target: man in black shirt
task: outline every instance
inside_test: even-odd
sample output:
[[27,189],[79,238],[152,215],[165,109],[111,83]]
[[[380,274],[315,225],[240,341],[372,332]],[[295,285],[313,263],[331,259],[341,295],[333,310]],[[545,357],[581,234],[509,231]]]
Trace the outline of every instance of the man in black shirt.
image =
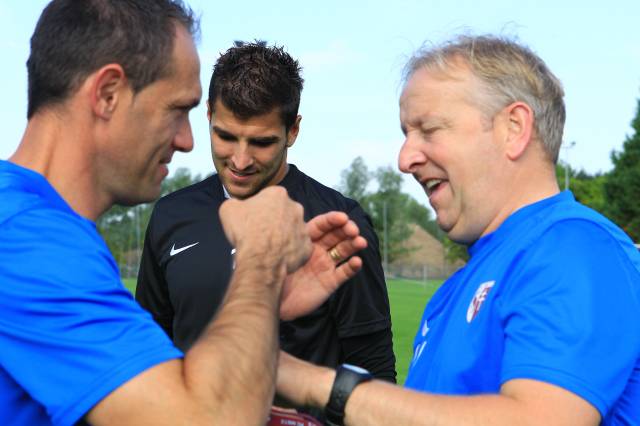
[[308,177],[287,161],[287,151],[294,143],[299,132],[301,117],[298,110],[303,82],[298,63],[281,48],[251,43],[236,45],[221,56],[215,66],[209,89],[208,114],[213,160],[217,173],[201,182],[175,192],[161,199],[155,207],[147,230],[135,297],[153,316],[180,349],[187,350],[195,341],[223,301],[234,265],[233,248],[224,236],[217,210],[228,197],[244,199],[271,185],[280,185],[286,188],[290,197],[304,206],[305,221],[330,210],[344,211],[357,225],[369,246],[359,254],[363,261],[363,269],[310,315],[291,321],[282,321],[280,325],[281,348],[297,357],[333,368],[344,362],[365,367],[377,378],[394,382],[396,377],[388,297],[378,249],[378,242],[369,217],[356,202]]

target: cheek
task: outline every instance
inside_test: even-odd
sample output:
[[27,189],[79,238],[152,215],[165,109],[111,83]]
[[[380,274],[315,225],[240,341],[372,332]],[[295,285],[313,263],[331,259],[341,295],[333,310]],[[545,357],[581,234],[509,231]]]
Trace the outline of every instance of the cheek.
[[231,156],[233,152],[232,147],[228,144],[215,138],[211,138],[211,148],[214,158],[218,159],[222,159],[227,158]]
[[261,150],[258,152],[254,152],[254,157],[256,162],[266,167],[275,168],[280,165],[283,159],[284,150],[279,146],[277,147]]

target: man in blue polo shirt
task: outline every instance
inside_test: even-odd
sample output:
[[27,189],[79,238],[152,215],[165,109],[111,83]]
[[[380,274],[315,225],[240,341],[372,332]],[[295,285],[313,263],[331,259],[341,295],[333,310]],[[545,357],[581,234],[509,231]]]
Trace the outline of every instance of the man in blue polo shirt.
[[343,366],[335,372],[310,365],[285,355],[280,360],[278,391],[293,400],[326,407],[327,417],[335,424],[362,425],[411,424],[446,425],[502,425],[525,424],[564,425],[640,425],[640,256],[630,240],[620,229],[598,213],[576,202],[571,192],[559,192],[555,172],[565,118],[562,86],[540,58],[524,46],[502,38],[464,36],[438,47],[420,52],[407,65],[406,81],[400,100],[400,120],[405,139],[398,158],[401,171],[412,174],[424,189],[437,215],[438,224],[452,240],[468,245],[471,257],[467,265],[447,280],[427,304],[414,343],[414,354],[404,389],[371,380],[367,373]]
[[341,282],[355,274],[362,260],[349,256],[367,245],[345,213],[329,212],[304,223],[302,206],[291,201],[283,188],[270,188],[245,201],[231,200],[220,207],[221,230],[236,250],[235,267],[223,307],[184,356],[122,286],[114,260],[96,229],[95,220],[115,203],[129,205],[156,199],[174,151],[191,151],[193,140],[187,113],[200,101],[199,62],[193,38],[198,23],[179,0],[54,0],[44,9],[30,42],[28,123],[23,138],[9,161],[0,161],[0,403],[0,425],[134,424],[145,425],[264,423],[273,397],[278,343],[278,309],[292,319],[316,309]]

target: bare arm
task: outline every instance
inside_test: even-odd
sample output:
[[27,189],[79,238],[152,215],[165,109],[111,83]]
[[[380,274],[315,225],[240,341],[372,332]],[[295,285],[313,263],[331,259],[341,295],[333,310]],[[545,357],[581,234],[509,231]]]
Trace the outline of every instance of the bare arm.
[[[303,223],[303,208],[289,199],[285,190],[279,187],[269,187],[256,196],[244,201],[228,200],[219,211],[228,240],[236,247],[236,266],[223,307],[182,361],[175,360],[155,366],[133,378],[106,397],[89,412],[87,418],[91,424],[151,424],[158,425],[231,423],[236,424],[259,424],[265,421],[274,392],[276,363],[278,358],[277,317],[285,276],[305,263],[318,244],[338,244],[348,253],[360,246],[355,226],[334,212],[315,219],[308,224]],[[317,278],[288,290],[289,297],[305,303],[293,303],[294,310],[302,315],[324,300],[339,285],[338,278],[354,273],[357,265],[338,268],[331,266],[330,279],[320,282]],[[316,286],[322,287],[323,291],[313,292],[314,297],[300,297],[301,292]]]
[[[532,380],[519,379],[507,382],[503,385],[499,394],[475,396],[449,396],[429,394],[406,389],[387,383],[375,380],[356,387],[346,406],[345,424],[352,426],[386,425],[390,424],[443,426],[454,425],[511,425],[516,424],[529,425],[597,425],[600,421],[600,415],[594,407],[578,396],[562,388],[543,382]],[[278,393],[298,404],[324,407],[327,403],[335,374],[333,370],[311,365],[282,352],[280,359],[277,388]]]
[[239,424],[258,424],[266,419],[269,403],[272,397],[277,348],[276,329],[277,289],[286,274],[284,270],[277,271],[263,267],[250,268],[254,266],[245,261],[242,267],[238,258],[238,267],[230,285],[228,299],[215,321],[210,324],[183,360],[175,360],[158,365],[137,376],[104,399],[88,415],[89,422],[96,425],[125,424],[214,424],[227,422]]

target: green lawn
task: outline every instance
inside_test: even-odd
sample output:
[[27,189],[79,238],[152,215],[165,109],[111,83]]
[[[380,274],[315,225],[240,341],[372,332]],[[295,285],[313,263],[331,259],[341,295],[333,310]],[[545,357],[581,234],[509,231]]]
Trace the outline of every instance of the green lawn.
[[404,384],[413,350],[413,341],[425,307],[428,301],[442,282],[441,280],[430,280],[426,283],[417,281],[403,280],[388,280],[387,283],[391,309],[392,325],[394,350],[396,357],[396,365],[398,384]]
[[[426,284],[422,282],[405,280],[388,280],[388,287],[391,309],[394,350],[396,357],[396,367],[398,374],[398,384],[404,383],[412,354],[412,346],[414,337],[425,306],[427,302],[441,283],[441,281],[430,281]],[[136,279],[123,279],[125,286],[133,293],[135,289]]]
[[125,286],[132,294],[135,294],[136,281],[138,280],[131,278],[129,279],[125,278],[124,278],[122,279]]

